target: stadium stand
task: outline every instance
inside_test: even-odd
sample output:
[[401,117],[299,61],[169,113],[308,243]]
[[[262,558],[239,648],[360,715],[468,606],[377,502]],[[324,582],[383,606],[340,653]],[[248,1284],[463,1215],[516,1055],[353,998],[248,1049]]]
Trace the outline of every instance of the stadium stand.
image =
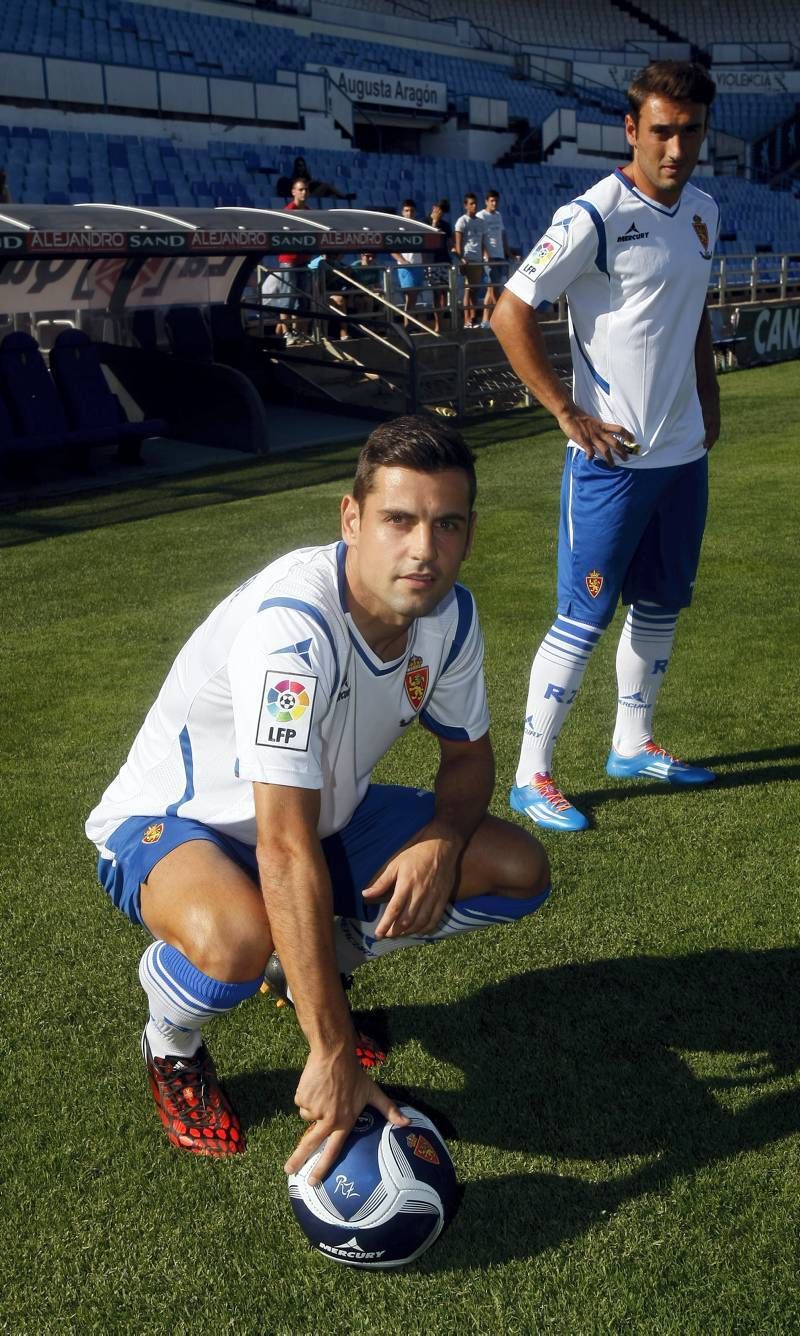
[[[223,79],[229,95],[240,109],[250,105],[255,120],[254,88],[274,86],[282,71],[297,75],[313,66],[348,68],[445,83],[451,110],[464,114],[472,97],[506,101],[509,115],[537,127],[555,109],[575,109],[586,122],[606,123],[623,108],[619,93],[612,88],[555,87],[534,56],[527,78],[519,78],[511,57],[492,57],[476,49],[457,57],[451,50],[392,44],[321,31],[300,35],[288,27],[193,12],[189,37],[186,13],[166,6],[139,4],[127,0],[115,7],[92,3],[26,4],[21,0],[10,0],[0,16],[0,51],[64,62],[109,62],[107,69],[123,66],[138,77],[149,71]],[[602,40],[605,52],[626,40],[631,64],[646,59],[647,46],[635,47],[635,21],[609,5],[600,19],[595,7],[575,1],[549,16],[537,8],[537,21],[552,23],[554,30],[545,40],[570,44],[572,52],[582,42]],[[793,111],[796,101],[790,94],[720,94],[713,124],[727,133],[752,141]],[[72,184],[62,164],[50,168],[46,189],[61,196],[85,193],[93,181],[87,161],[72,163]],[[169,197],[169,174],[153,174],[146,159],[137,163],[140,194]],[[106,91],[84,95],[113,109],[120,85],[106,77]],[[88,83],[86,72],[77,67],[73,82]],[[224,192],[224,181],[205,193],[207,198]],[[155,106],[168,97],[155,91]],[[59,79],[70,82],[60,64]],[[86,66],[99,75],[102,65]]]
[[[223,206],[282,208],[287,200],[277,187],[299,156],[357,207],[394,211],[410,196],[424,215],[436,198],[449,197],[454,222],[465,192],[497,187],[511,247],[524,254],[541,234],[556,208],[627,156],[621,121],[628,74],[654,54],[688,55],[691,48],[724,49],[733,63],[762,58],[791,65],[797,25],[795,0],[767,0],[757,16],[736,0],[726,9],[725,33],[703,0],[649,0],[626,11],[614,0],[568,0],[551,7],[499,0],[491,8],[472,0],[352,0],[299,0],[299,14],[192,0],[8,0],[0,9],[0,49],[12,74],[0,94],[9,124],[0,124],[0,157],[17,203],[84,204],[99,200],[164,211]],[[150,427],[184,440],[215,440],[212,400],[226,399],[230,443],[246,451],[266,448],[265,402],[286,388],[280,335],[255,342],[238,306],[166,306],[134,311],[122,342],[92,344],[79,330],[58,337],[47,366],[22,332],[8,336],[0,353],[0,461],[39,453],[83,463],[91,443],[122,438],[132,450]],[[784,295],[791,268],[777,257],[799,250],[800,190],[775,190],[733,174],[703,175],[699,183],[721,202],[724,222],[713,273],[737,273],[738,290],[764,293],[748,269],[749,257],[777,256],[767,280]],[[790,81],[762,79],[757,92],[731,77],[721,83],[712,118],[711,164],[718,133],[726,173],[761,168],[767,181],[785,161],[764,151],[765,136],[798,112]],[[336,118],[319,68],[443,84],[447,96],[418,118],[410,106],[396,129],[387,113],[372,136],[374,106]],[[110,372],[147,420],[130,424],[102,369]],[[472,367],[476,400],[487,398],[486,367]],[[301,84],[316,80],[321,102],[302,101]],[[303,370],[303,351],[292,374],[320,378],[320,368]],[[481,121],[476,101],[501,110]],[[323,312],[316,322],[318,343],[327,327]],[[780,33],[783,45],[756,49]],[[497,396],[518,391],[498,382]]]
[[798,22],[798,9],[795,0],[771,0],[764,4],[754,4],[749,0],[727,0],[723,9],[716,5],[689,0],[647,0],[637,6],[643,16],[648,14],[700,48],[709,49],[721,41],[749,43],[774,43],[787,39],[800,48],[800,32]]
[[[265,166],[287,175],[297,154],[309,151],[306,145],[288,146],[277,155],[268,149],[257,151],[249,144],[211,140],[204,148],[183,147],[168,139],[55,131],[18,136],[13,128],[0,125],[0,161],[8,161],[18,203],[80,203],[92,199],[162,208],[238,204],[254,207],[282,207],[286,200],[271,193],[273,178],[262,174]],[[478,159],[439,159],[432,155],[355,153],[351,151],[317,150],[313,154],[316,171],[356,194],[359,205],[394,210],[408,194],[426,211],[435,198],[448,196],[456,209],[467,190],[481,191],[490,185],[500,189],[510,241],[516,249],[523,249],[542,232],[558,203],[588,187],[598,176],[599,168],[528,163],[499,168]],[[753,249],[794,250],[798,245],[798,202],[790,192],[780,192],[733,177],[703,177],[703,186],[724,204],[725,238],[722,244],[728,251]]]
[[598,33],[602,34],[602,47],[623,49],[626,44],[652,40],[655,29],[636,15],[622,12],[607,0],[568,0],[553,6],[539,5],[533,6],[523,0],[495,0],[490,7],[482,0],[460,0],[454,5],[451,0],[404,0],[400,12],[394,0],[355,0],[349,7],[374,12],[403,15],[424,20],[452,20],[455,13],[469,20],[488,40],[486,45],[491,45],[491,33],[498,34],[517,43],[560,48],[567,46],[593,48],[598,45]]

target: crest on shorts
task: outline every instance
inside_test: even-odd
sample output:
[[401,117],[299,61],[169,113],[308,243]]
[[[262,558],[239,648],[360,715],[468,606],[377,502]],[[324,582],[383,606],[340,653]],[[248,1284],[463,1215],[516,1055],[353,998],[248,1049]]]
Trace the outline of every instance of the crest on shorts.
[[590,595],[594,598],[598,597],[604,585],[604,577],[596,570],[592,570],[585,576],[585,584]]
[[158,822],[152,824],[147,827],[142,838],[142,844],[148,845],[156,843],[161,837],[164,831],[164,822]]
[[414,1155],[428,1163],[439,1165],[440,1159],[434,1147],[424,1135],[415,1133],[410,1133],[406,1139],[407,1144],[413,1151]]
[[711,253],[709,249],[709,235],[707,226],[699,214],[695,214],[692,219],[692,225],[701,245],[701,253],[705,259],[711,258]]
[[414,655],[410,658],[404,680],[406,695],[413,709],[418,711],[423,701],[428,684],[429,676],[429,668],[423,664],[421,657]]

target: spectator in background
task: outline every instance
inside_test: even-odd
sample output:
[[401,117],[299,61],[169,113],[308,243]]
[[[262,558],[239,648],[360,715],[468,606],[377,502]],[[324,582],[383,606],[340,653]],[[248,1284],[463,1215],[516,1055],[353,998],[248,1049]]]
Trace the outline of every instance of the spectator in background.
[[482,320],[484,264],[489,258],[486,242],[486,225],[483,219],[477,216],[477,197],[473,192],[464,196],[464,213],[455,223],[454,248],[460,262],[460,267],[464,280],[464,328],[469,329],[479,328]]
[[301,178],[306,181],[308,189],[308,196],[320,199],[329,197],[348,201],[355,199],[355,193],[344,193],[331,183],[326,181],[314,178],[303,156],[297,156],[294,161],[291,177],[280,177],[275,187],[280,195],[289,193],[292,181]]
[[436,228],[443,234],[441,244],[430,256],[431,263],[426,267],[426,280],[432,291],[433,311],[433,329],[437,334],[441,333],[441,322],[440,311],[447,310],[449,301],[450,257],[452,234],[452,226],[446,216],[450,208],[449,200],[442,199],[432,205],[430,213],[426,220],[428,224]]
[[485,196],[485,207],[475,215],[484,221],[486,228],[486,246],[489,256],[489,263],[486,274],[487,280],[482,327],[488,329],[491,311],[499,297],[503,286],[508,276],[508,262],[512,255],[510,250],[502,216],[499,210],[499,192],[495,189],[489,189]]
[[[404,297],[404,310],[408,316],[415,310],[419,291],[424,282],[425,275],[423,266],[418,263],[420,257],[418,252],[411,251],[406,253],[392,253],[392,257],[397,263],[397,278]],[[401,206],[401,215],[404,219],[413,220],[417,214],[414,200],[406,199]],[[411,323],[407,318],[403,323],[407,329]]]
[[12,202],[12,197],[9,185],[6,171],[0,168],[0,203],[7,204]]
[[[298,318],[299,314],[308,310],[309,273],[307,267],[307,256],[291,252],[278,255],[278,263],[285,280],[284,286],[288,289],[288,298],[287,309],[289,313],[286,330],[286,344],[291,345],[303,341],[307,338],[309,329],[309,320]],[[305,177],[295,177],[290,184],[291,201],[285,206],[287,210],[308,210],[308,183]]]

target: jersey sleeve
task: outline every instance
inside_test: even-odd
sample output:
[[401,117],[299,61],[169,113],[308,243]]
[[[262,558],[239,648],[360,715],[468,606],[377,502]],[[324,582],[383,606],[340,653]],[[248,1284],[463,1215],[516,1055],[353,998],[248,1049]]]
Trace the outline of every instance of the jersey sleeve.
[[432,733],[447,739],[475,741],[484,736],[490,726],[483,669],[484,646],[482,633],[473,597],[465,587],[456,584],[455,591],[458,613],[455,632],[440,675],[421,715],[421,721]]
[[247,619],[232,645],[227,665],[232,701],[240,778],[313,789],[323,788],[321,725],[338,688],[338,670],[334,638],[326,622],[308,612],[279,602]]
[[595,266],[602,267],[601,248],[605,250],[605,229],[597,211],[585,201],[575,201],[557,211],[550,226],[505,285],[512,293],[536,309],[555,303],[579,274]]

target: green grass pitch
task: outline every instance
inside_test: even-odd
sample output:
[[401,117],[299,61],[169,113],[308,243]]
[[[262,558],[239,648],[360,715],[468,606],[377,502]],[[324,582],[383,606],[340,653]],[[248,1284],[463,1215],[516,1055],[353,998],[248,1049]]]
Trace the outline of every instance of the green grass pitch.
[[[266,462],[0,516],[3,597],[2,970],[0,1149],[4,1236],[0,1265],[0,1328],[11,1333],[109,1332],[286,1336],[364,1334],[788,1333],[800,1330],[797,1277],[800,1164],[800,946],[798,940],[798,656],[797,473],[800,454],[800,363],[723,378],[723,437],[711,455],[712,503],[695,603],[683,617],[657,714],[657,741],[719,770],[720,784],[705,793],[610,781],[603,772],[614,712],[614,629],[599,645],[557,751],[557,779],[595,822],[585,836],[545,835],[556,886],[548,907],[516,929],[495,929],[426,950],[402,952],[359,973],[353,995],[357,1009],[387,1008],[395,1045],[381,1079],[438,1110],[460,1134],[451,1144],[465,1199],[451,1230],[414,1268],[384,1275],[347,1270],[309,1254],[291,1216],[281,1165],[302,1130],[291,1101],[305,1049],[293,1016],[256,997],[209,1031],[210,1048],[248,1127],[249,1153],[231,1163],[201,1163],[170,1151],[155,1114],[137,1047],[144,1014],[135,968],[147,938],[105,903],[81,824],[119,765],[181,642],[222,595],[281,551],[337,536],[338,500],[350,477],[355,446]],[[462,573],[482,609],[498,777],[493,811],[506,815],[531,653],[552,619],[558,490],[563,444],[548,422],[533,414],[468,427],[480,469],[477,549]],[[382,763],[379,778],[428,783],[436,755],[418,729]]]

